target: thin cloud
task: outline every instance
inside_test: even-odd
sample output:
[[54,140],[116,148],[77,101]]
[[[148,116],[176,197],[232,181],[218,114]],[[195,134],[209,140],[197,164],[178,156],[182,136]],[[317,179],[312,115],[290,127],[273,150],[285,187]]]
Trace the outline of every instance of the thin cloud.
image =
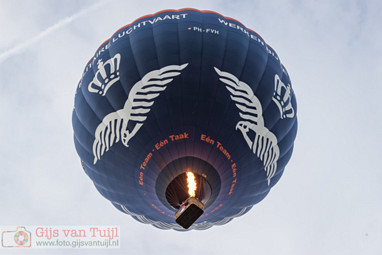
[[89,7],[61,20],[57,23],[49,27],[41,32],[36,36],[24,42],[19,44],[12,48],[11,48],[0,54],[0,63],[1,63],[8,58],[15,55],[19,54],[37,42],[41,40],[48,35],[64,26],[68,25],[69,24],[75,20],[95,10],[106,4],[110,0],[105,0],[107,1],[101,1]]

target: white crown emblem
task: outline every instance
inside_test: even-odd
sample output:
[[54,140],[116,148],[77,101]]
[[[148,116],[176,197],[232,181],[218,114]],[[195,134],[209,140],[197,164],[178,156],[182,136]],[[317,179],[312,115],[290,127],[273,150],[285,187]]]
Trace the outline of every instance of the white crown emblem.
[[288,118],[292,118],[295,116],[295,112],[291,102],[291,93],[292,91],[290,83],[286,86],[281,80],[277,74],[275,76],[275,90],[272,99],[279,109],[280,113],[281,119]]
[[93,93],[97,93],[103,96],[105,96],[109,88],[116,82],[120,79],[119,74],[119,70],[121,55],[117,54],[113,57],[109,59],[104,63],[101,59],[97,62],[98,69],[94,76],[93,80],[89,83],[88,88],[89,92]]

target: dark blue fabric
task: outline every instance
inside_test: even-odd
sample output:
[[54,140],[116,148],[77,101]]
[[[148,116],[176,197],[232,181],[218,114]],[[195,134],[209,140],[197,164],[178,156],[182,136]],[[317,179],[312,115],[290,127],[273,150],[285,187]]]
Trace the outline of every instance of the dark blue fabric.
[[[141,215],[150,220],[174,223],[173,211],[161,202],[162,194],[157,194],[158,176],[170,163],[182,158],[196,158],[205,161],[217,171],[210,183],[218,183],[220,191],[213,203],[205,209],[205,213],[197,222],[207,221],[212,223],[234,216],[243,208],[251,207],[263,199],[280,178],[291,156],[297,129],[297,109],[295,96],[291,90],[289,101],[281,96],[280,100],[292,107],[293,114],[282,118],[282,114],[274,101],[277,75],[285,86],[291,85],[290,78],[273,49],[267,45],[261,37],[237,21],[212,12],[185,9],[176,11],[166,11],[142,18],[119,30],[99,48],[86,67],[76,92],[73,116],[74,142],[85,171],[101,194],[121,210],[121,204],[136,218]],[[94,163],[93,145],[95,141],[96,130],[106,116],[124,108],[128,96],[135,84],[151,71],[174,65],[180,66],[187,63],[186,67],[178,72],[156,98],[144,101],[153,103],[143,122],[129,120],[127,128],[131,132],[137,123],[143,123],[141,127],[128,143],[128,148],[120,141],[116,142]],[[242,118],[236,102],[215,68],[232,75],[249,86],[261,104],[264,127],[276,136],[279,153],[276,172],[268,183],[264,163],[252,150],[237,127]],[[117,70],[119,79],[102,95],[102,88],[93,84],[94,91],[88,88],[95,76],[99,78],[100,84],[107,85],[112,73],[110,65],[105,65],[105,76],[100,73],[101,66],[117,54],[121,55]],[[192,161],[190,166],[181,166],[160,177],[160,187],[165,187],[179,174],[192,167]],[[189,138],[172,141],[170,136],[187,133]],[[218,149],[224,146],[230,157]],[[147,164],[143,170],[141,166],[146,158]],[[160,148],[160,141],[168,141]],[[231,168],[236,163],[236,174]],[[214,144],[205,141],[208,136]],[[194,170],[203,173],[201,169]]]

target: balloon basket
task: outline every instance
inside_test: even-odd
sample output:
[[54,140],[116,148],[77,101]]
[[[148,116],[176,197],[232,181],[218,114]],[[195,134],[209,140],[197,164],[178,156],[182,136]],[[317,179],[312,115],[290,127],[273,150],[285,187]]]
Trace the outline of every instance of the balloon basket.
[[202,202],[201,202],[197,199],[193,197],[190,197],[181,205],[179,211],[175,213],[176,218],[176,222],[185,229],[188,229],[204,212],[204,206]]

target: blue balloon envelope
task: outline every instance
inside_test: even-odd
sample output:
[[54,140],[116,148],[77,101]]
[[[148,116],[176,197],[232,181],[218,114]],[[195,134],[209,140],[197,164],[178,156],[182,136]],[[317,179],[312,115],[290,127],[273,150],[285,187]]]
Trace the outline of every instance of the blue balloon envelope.
[[141,222],[151,224],[158,228],[182,230],[181,226],[175,223],[175,214],[181,203],[188,198],[184,172],[191,171],[196,175],[198,199],[204,203],[204,213],[189,229],[207,229],[214,225],[225,224],[235,217],[242,215],[263,199],[280,178],[291,156],[297,130],[296,101],[289,76],[276,53],[260,36],[237,21],[214,12],[189,9],[164,11],[143,17],[120,29],[103,43],[86,66],[76,92],[73,116],[74,141],[84,169],[99,192],[117,208]]

